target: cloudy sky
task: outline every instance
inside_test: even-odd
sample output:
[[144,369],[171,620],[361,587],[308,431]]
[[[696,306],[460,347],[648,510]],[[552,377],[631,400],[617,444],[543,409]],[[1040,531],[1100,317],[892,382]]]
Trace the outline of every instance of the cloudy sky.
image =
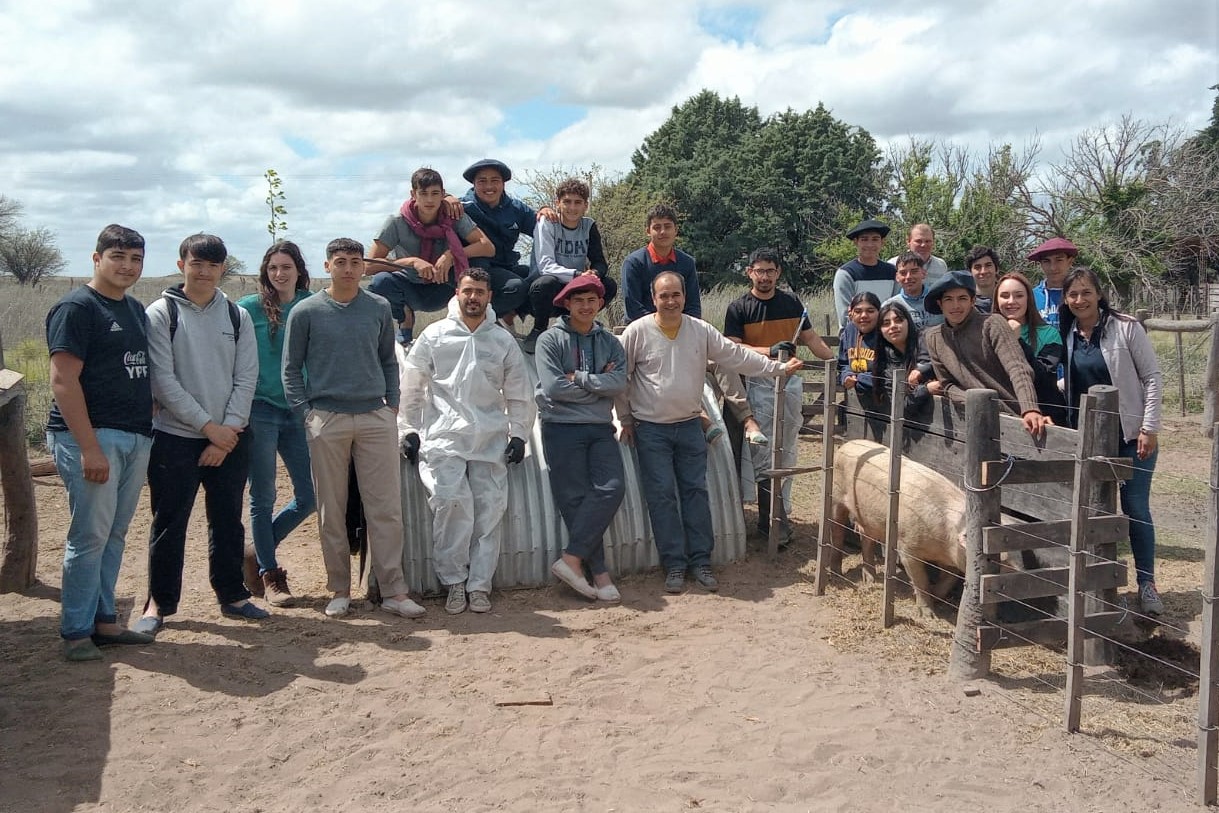
[[939,136],[973,146],[1040,137],[1046,155],[1082,129],[1112,122],[1125,113],[1194,130],[1206,125],[1219,76],[1219,12],[1215,0],[1002,0],[697,2],[693,0],[390,2],[370,0],[0,0],[0,193],[25,205],[25,226],[52,229],[74,275],[88,275],[96,232],[110,221],[134,227],[149,240],[146,275],[173,273],[177,243],[193,231],[216,232],[253,271],[268,244],[265,169],[274,167],[284,179],[289,230],[319,274],[323,245],[334,236],[353,236],[367,242],[409,191],[409,173],[423,164],[438,168],[456,194],[465,190],[460,171],[478,157],[497,156],[518,172],[599,165],[627,170],[633,149],[666,119],[672,107],[706,87],[758,107],[763,114],[825,103],[839,119],[869,130],[880,143]]

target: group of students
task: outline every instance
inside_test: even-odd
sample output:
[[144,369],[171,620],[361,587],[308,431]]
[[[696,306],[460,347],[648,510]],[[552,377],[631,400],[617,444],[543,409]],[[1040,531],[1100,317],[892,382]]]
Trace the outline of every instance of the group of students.
[[[447,591],[446,612],[487,612],[507,505],[507,466],[522,461],[535,418],[540,421],[552,492],[569,533],[552,574],[590,601],[620,601],[604,558],[603,537],[623,498],[624,479],[618,441],[635,445],[644,495],[668,592],[682,592],[688,576],[710,591],[719,587],[710,565],[713,542],[706,478],[707,449],[722,432],[701,409],[704,379],[712,372],[743,431],[733,449],[749,449],[763,532],[769,524],[770,443],[782,444],[781,466],[794,465],[801,398],[797,344],[824,360],[833,357],[796,296],[778,287],[782,260],[772,249],[755,250],[746,269],[751,288],[728,307],[723,334],[703,321],[694,258],[677,248],[678,218],[671,206],[655,205],[646,216],[647,246],[626,257],[621,274],[627,326],[620,339],[595,319],[618,289],[609,275],[595,222],[586,216],[589,187],[573,178],[557,186],[555,206],[536,212],[503,191],[511,170],[486,158],[464,173],[474,186],[460,201],[446,194],[439,174],[427,167],[412,174],[410,197],[379,231],[367,258],[360,242],[340,237],[326,246],[327,288],[313,295],[302,251],[288,240],[270,246],[259,267],[259,292],[232,304],[218,287],[228,253],[218,236],[193,234],[178,247],[182,281],[145,308],[126,293],[142,273],[145,240],[131,229],[111,224],[98,235],[91,283],[66,295],[46,317],[54,399],[46,433],[73,512],[64,556],[61,634],[69,661],[100,659],[99,646],[150,643],[180,603],[187,523],[200,485],[207,497],[209,579],[223,615],[252,621],[269,615],[251,596],[285,607],[294,601],[275,547],[316,508],[330,600],[324,614],[338,618],[350,612],[349,489],[354,478],[362,499],[372,569],[386,612],[417,618],[426,610],[409,598],[403,568],[400,455],[417,466],[430,503],[436,574]],[[1033,252],[1047,278],[1036,290],[1018,273],[998,277],[998,256],[983,247],[971,253],[971,273],[938,271],[930,226],[916,226],[895,265],[878,260],[887,225],[867,220],[850,233],[860,252],[834,279],[835,300],[845,303],[839,354],[842,386],[883,398],[886,370],[903,369],[914,409],[934,393],[957,399],[968,387],[989,386],[1032,432],[1067,419],[1089,385],[1111,383],[1119,387],[1123,453],[1136,457],[1136,477],[1122,489],[1145,612],[1161,611],[1154,584],[1154,535],[1147,503],[1159,421],[1160,374],[1146,334],[1108,306],[1094,273],[1069,267],[1075,248],[1059,237]],[[147,598],[132,629],[118,625],[114,591],[128,527],[146,478],[152,507]],[[277,456],[293,484],[291,501],[275,511]],[[786,412],[785,437],[768,439],[760,429],[777,408]],[[444,308],[447,314],[415,336],[413,313]],[[514,243],[521,232],[534,234],[533,258],[522,265]],[[252,546],[246,546],[241,504],[248,482]],[[788,481],[776,517],[788,535]],[[515,318],[533,318],[528,335],[515,334]]]
[[993,389],[1005,410],[1020,416],[1027,430],[1036,437],[1049,425],[1075,426],[1082,398],[1093,385],[1112,385],[1118,389],[1119,455],[1134,459],[1133,477],[1120,485],[1121,507],[1130,520],[1130,537],[1141,610],[1150,616],[1164,612],[1154,579],[1155,532],[1150,512],[1150,486],[1157,456],[1157,438],[1161,422],[1162,375],[1151,341],[1137,320],[1110,307],[1097,274],[1086,267],[1072,267],[1079,251],[1071,241],[1058,236],[1042,243],[1027,258],[1040,266],[1043,278],[1035,287],[1022,273],[1002,273],[998,254],[987,246],[977,246],[966,256],[968,271],[945,271],[932,280],[934,233],[925,223],[911,229],[909,249],[889,263],[879,260],[879,247],[890,229],[881,221],[865,220],[847,234],[857,245],[858,257],[837,270],[834,287],[842,330],[839,357],[841,386],[856,390],[865,409],[884,413],[890,370],[900,370],[906,387],[906,416],[916,418],[929,404],[931,395],[942,395],[961,403],[968,388]]
[[[260,292],[233,304],[218,287],[228,253],[222,240],[212,235],[194,234],[180,243],[178,264],[183,280],[145,308],[127,293],[142,275],[145,241],[135,230],[111,224],[98,235],[91,282],[65,296],[46,316],[54,401],[48,422],[48,445],[67,489],[71,514],[63,567],[61,635],[68,661],[99,660],[99,646],[150,643],[180,602],[187,527],[199,488],[204,489],[208,528],[209,580],[224,616],[258,621],[270,613],[250,601],[253,588],[281,606],[291,601],[286,572],[275,560],[275,546],[315,509],[315,482],[328,507],[333,475],[323,451],[337,433],[310,420],[303,424],[292,377],[281,360],[289,325],[330,304],[349,306],[350,321],[316,346],[310,360],[310,381],[318,395],[319,411],[340,375],[354,373],[354,413],[386,428],[383,440],[396,450],[396,430],[392,410],[398,394],[392,325],[383,301],[356,305],[364,251],[355,240],[337,240],[328,245],[326,266],[333,284],[318,297],[309,297],[309,278],[299,248],[285,241],[270,247],[260,267]],[[117,625],[114,593],[128,528],[145,480],[149,488],[152,519],[149,540],[148,591],[141,615],[130,630]],[[385,607],[405,615],[423,611],[408,598],[401,574],[401,535],[397,558],[374,559],[387,594]],[[368,355],[346,350],[370,346],[394,373],[394,387],[368,394]],[[249,481],[251,529],[260,572],[255,585],[244,575],[245,528],[241,514]],[[284,459],[294,487],[294,500],[275,513],[276,455]]]

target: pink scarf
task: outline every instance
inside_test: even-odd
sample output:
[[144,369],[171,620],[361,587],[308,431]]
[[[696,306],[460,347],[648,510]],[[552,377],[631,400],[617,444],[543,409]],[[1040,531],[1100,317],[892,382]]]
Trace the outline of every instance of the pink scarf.
[[436,222],[432,224],[424,224],[420,221],[414,199],[407,199],[400,208],[400,212],[411,229],[421,240],[421,257],[429,263],[435,263],[445,249],[437,247],[437,241],[444,239],[454,258],[454,263],[450,282],[454,282],[469,265],[462,241],[453,229],[454,222],[448,215],[444,205],[440,208]]

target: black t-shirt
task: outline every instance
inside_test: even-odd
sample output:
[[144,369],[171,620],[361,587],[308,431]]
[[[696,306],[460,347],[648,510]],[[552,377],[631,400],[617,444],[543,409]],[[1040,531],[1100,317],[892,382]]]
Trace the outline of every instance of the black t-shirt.
[[[81,286],[63,297],[48,313],[46,321],[47,344],[50,353],[67,352],[83,361],[80,380],[90,421],[94,428],[110,428],[152,436],[152,397],[148,358],[147,318],[141,304],[129,295],[118,301],[109,299],[87,286]],[[52,403],[47,426],[48,431],[69,431],[57,403]]]
[[769,347],[781,341],[792,341],[797,332],[811,329],[804,307],[797,297],[785,291],[776,290],[773,297],[764,300],[756,298],[751,292],[747,292],[729,304],[725,316],[723,334],[752,346]]

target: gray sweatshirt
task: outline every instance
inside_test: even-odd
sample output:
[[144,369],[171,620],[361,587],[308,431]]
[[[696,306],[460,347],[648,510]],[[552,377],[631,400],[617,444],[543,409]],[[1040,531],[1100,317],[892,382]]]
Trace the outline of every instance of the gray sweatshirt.
[[[535,359],[538,377],[538,384],[535,398],[542,423],[573,423],[586,424],[613,423],[614,398],[626,390],[627,370],[624,350],[616,337],[597,322],[584,336],[571,328],[568,316],[562,316],[559,322],[547,329],[537,340]],[[573,374],[573,380],[566,379],[569,373]]]
[[349,303],[338,303],[325,290],[295,305],[290,314],[285,329],[283,384],[289,407],[301,415],[310,408],[350,414],[367,413],[386,406],[397,408],[399,403],[399,372],[395,351],[394,324],[385,298],[361,289]]
[[[167,289],[163,297],[151,303],[146,310],[149,322],[148,337],[153,396],[158,405],[153,421],[154,430],[191,438],[204,438],[202,429],[209,421],[235,428],[244,428],[248,423],[259,367],[256,339],[249,313],[238,307],[240,319],[239,339],[234,343],[233,328],[226,295],[218,289],[207,306],[199,307],[186,298],[179,287]],[[169,309],[164,297],[172,297],[178,305],[178,326],[171,342]]]

